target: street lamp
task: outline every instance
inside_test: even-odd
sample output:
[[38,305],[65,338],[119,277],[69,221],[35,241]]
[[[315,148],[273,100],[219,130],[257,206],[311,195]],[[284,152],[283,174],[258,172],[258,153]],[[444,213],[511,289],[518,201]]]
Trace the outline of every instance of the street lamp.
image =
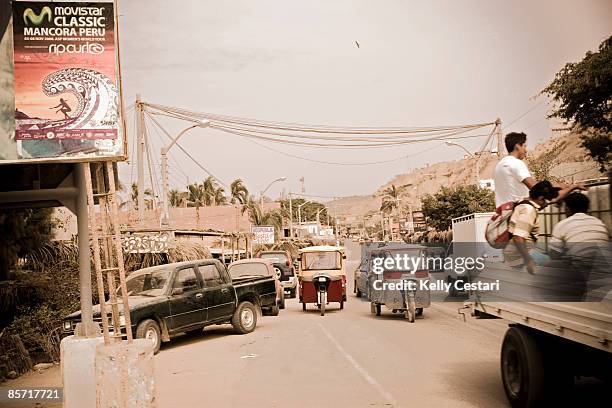
[[301,213],[301,207],[308,203],[312,202],[307,200],[303,203],[298,205],[298,225],[300,225],[302,224]]
[[[467,153],[469,157],[474,157],[475,155],[473,154],[467,149],[463,146],[457,143],[449,141],[445,142],[447,146],[456,146],[461,148]],[[475,169],[476,177],[476,185],[479,185],[480,175],[479,161],[479,157],[480,156],[476,155]]]
[[454,146],[459,147],[465,151],[470,157],[474,155],[468,150],[468,149],[461,145],[457,143],[449,141],[447,141],[444,143],[448,146]]
[[263,214],[263,197],[265,193],[274,183],[282,181],[285,181],[287,178],[283,176],[276,179],[269,183],[267,187],[262,191],[260,193],[260,206]]
[[167,155],[169,151],[177,142],[180,137],[188,131],[195,128],[204,128],[210,125],[210,120],[203,119],[205,120],[199,121],[184,129],[166,146],[161,148],[161,169],[162,173],[163,195],[163,211],[161,223],[164,227],[168,225],[169,217],[168,192],[168,170]]

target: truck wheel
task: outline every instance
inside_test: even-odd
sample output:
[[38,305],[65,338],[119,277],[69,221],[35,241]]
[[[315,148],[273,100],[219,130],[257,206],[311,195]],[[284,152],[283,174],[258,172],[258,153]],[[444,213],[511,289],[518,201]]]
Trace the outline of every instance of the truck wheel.
[[405,317],[410,323],[414,323],[415,322],[416,314],[416,304],[414,296],[414,292],[410,291],[407,295],[406,293],[406,306]]
[[302,307],[303,311],[306,311],[306,303],[302,303]]
[[344,307],[344,303],[342,300],[340,303],[340,309],[342,310]]
[[157,354],[159,352],[161,344],[161,332],[160,328],[158,324],[155,320],[150,319],[146,319],[139,323],[137,327],[136,334],[136,338],[141,339],[148,339],[153,341],[154,345],[154,354]]
[[242,334],[246,334],[251,332],[255,329],[257,321],[257,310],[251,302],[245,301],[239,304],[232,318],[231,323],[233,327],[236,332]]
[[513,408],[526,408],[542,406],[545,392],[544,367],[543,356],[536,338],[525,329],[518,327],[510,327],[507,331],[503,341],[501,353],[501,361],[502,381],[506,395]]
[[451,285],[448,292],[451,297],[455,297],[459,296],[459,294],[455,286],[455,280],[453,279],[449,279],[447,283],[450,283]]

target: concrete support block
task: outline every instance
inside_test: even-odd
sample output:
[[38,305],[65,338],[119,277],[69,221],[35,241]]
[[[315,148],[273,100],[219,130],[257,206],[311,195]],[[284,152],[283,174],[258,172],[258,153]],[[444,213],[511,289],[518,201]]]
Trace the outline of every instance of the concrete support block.
[[60,344],[61,360],[61,368],[63,387],[63,403],[64,408],[72,408],[95,407],[96,401],[96,391],[95,368],[96,350],[97,346],[103,343],[103,337],[93,337],[87,338],[74,336],[70,336],[63,339]]
[[97,346],[96,357],[95,378],[97,383],[96,408],[151,408],[155,406],[154,368],[153,361],[154,350],[152,341],[145,339],[135,339],[129,346],[126,341],[118,342],[108,345],[101,344]]

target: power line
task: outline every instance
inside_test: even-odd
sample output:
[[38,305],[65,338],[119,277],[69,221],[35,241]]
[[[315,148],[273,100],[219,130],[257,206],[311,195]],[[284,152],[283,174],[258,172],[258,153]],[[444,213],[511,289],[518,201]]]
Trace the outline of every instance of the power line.
[[434,149],[438,147],[438,144],[432,147],[418,152],[413,154],[406,155],[392,159],[379,161],[369,162],[356,162],[352,163],[340,162],[333,162],[311,159],[281,151],[254,141],[249,139],[248,141],[257,145],[261,147],[286,156],[293,158],[316,163],[323,164],[333,165],[348,166],[355,166],[372,165],[383,164],[403,160],[407,158],[415,156]]
[[[230,130],[222,126],[210,125],[210,127],[221,131],[239,136],[271,142],[300,146],[316,147],[320,148],[339,149],[380,148],[417,143],[440,140],[449,140],[453,139],[452,136],[464,133],[472,129],[459,131],[443,136],[435,136],[427,139],[398,141],[385,143],[357,144],[340,144],[316,143],[287,140],[269,137],[261,136],[255,134],[244,132]],[[488,135],[474,135],[464,136],[461,138],[467,138],[487,136]]]
[[503,126],[504,129],[507,129],[519,120],[534,110],[545,102],[545,99],[544,99],[539,102],[539,103],[532,107],[522,114],[520,115],[512,121],[507,125]]
[[252,127],[269,128],[283,130],[318,133],[345,134],[407,134],[430,133],[436,131],[452,130],[461,128],[472,127],[481,127],[495,124],[492,122],[470,125],[437,126],[427,127],[359,127],[304,124],[281,122],[266,121],[229,116],[198,112],[185,109],[154,104],[145,103],[146,106],[176,118],[193,121],[195,119],[205,119],[213,121],[244,125]]

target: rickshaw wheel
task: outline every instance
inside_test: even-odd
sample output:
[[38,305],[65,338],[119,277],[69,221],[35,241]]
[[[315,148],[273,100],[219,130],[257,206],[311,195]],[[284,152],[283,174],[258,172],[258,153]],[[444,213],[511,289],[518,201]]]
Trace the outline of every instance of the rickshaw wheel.
[[302,308],[304,312],[306,309],[306,303],[302,303]]
[[340,309],[342,310],[344,307],[344,303],[342,300],[340,303]]
[[320,296],[321,302],[320,308],[321,312],[320,315],[324,317],[326,304],[327,301],[326,296],[326,292],[322,292]]

